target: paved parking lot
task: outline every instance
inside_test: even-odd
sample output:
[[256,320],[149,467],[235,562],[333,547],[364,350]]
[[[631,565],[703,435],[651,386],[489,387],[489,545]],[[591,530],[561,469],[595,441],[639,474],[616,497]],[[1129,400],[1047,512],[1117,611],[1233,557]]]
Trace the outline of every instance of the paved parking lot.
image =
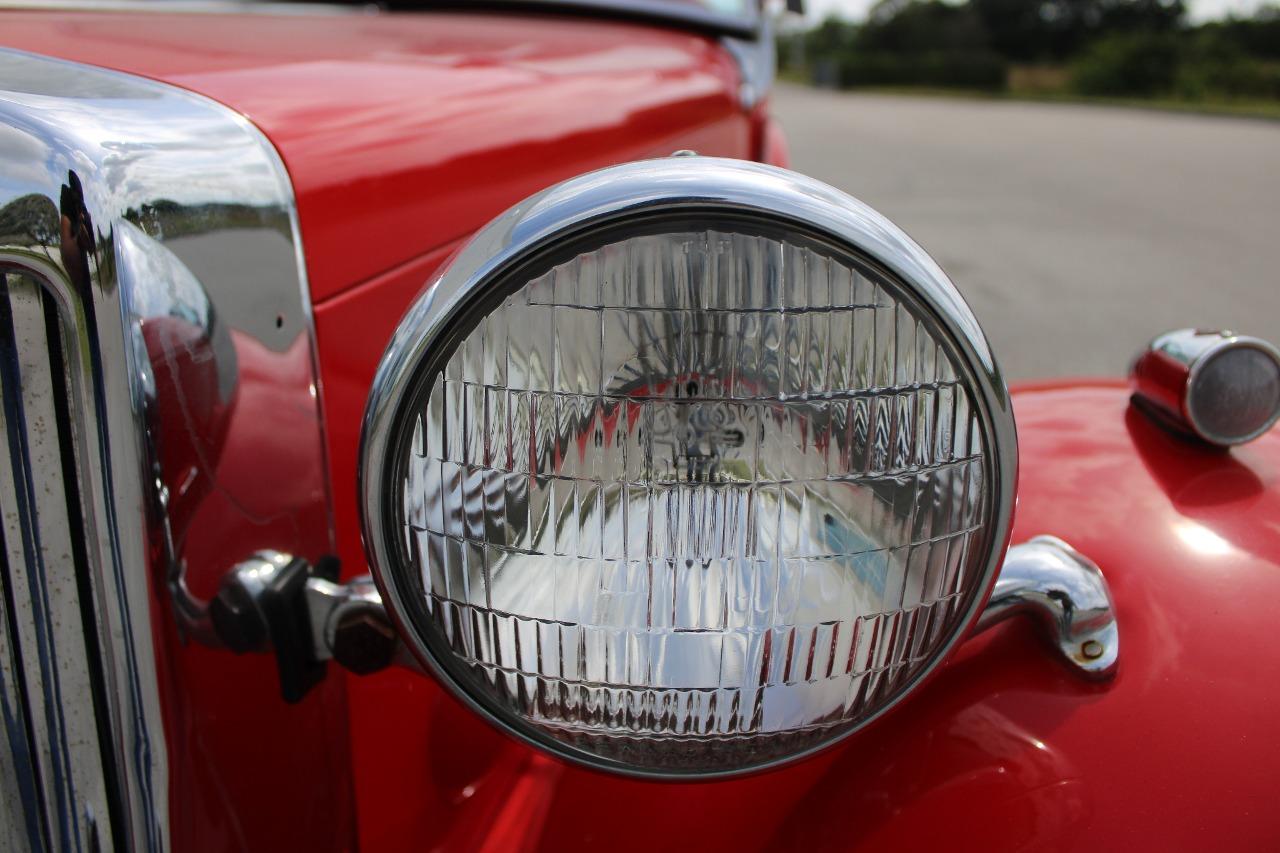
[[924,246],[952,276],[984,325],[1009,378],[1123,373],[1134,350],[1157,332],[1181,326],[1226,327],[1280,341],[1280,123],[1100,107],[839,93],[780,85],[773,106],[789,135],[794,167],[844,189],[889,216]]

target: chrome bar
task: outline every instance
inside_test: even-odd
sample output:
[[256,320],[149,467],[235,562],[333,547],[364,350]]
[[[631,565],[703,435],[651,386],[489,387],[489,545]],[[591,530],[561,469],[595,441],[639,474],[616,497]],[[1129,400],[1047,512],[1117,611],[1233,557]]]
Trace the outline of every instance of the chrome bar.
[[1010,547],[989,600],[974,629],[975,634],[1020,613],[1031,616],[1065,663],[1081,676],[1093,679],[1105,679],[1115,675],[1120,648],[1114,604],[1105,577],[1095,564],[1062,540],[1051,536],[1037,536],[1028,542]]
[[[1022,613],[1031,616],[1065,663],[1080,676],[1092,679],[1105,679],[1115,675],[1119,654],[1119,641],[1113,601],[1101,569],[1061,539],[1044,534],[1009,549],[996,584],[971,636]],[[302,592],[308,622],[303,642],[309,646],[314,662],[333,660],[356,674],[369,674],[395,664],[422,672],[398,635],[372,577],[366,575],[340,583],[313,576],[308,578]],[[273,551],[262,551],[239,563],[226,577],[219,596],[245,602],[258,621],[255,629],[265,638],[270,634],[261,600],[277,576],[296,560],[293,556]],[[269,643],[249,649],[235,639],[205,635],[199,641],[208,645],[255,651],[269,651]],[[209,624],[209,604],[191,599],[186,611],[204,625]]]
[[212,647],[226,648],[238,653],[274,651],[279,658],[283,651],[272,643],[280,637],[267,597],[278,594],[281,577],[299,567],[305,569],[306,581],[299,587],[297,604],[305,616],[293,626],[305,634],[289,644],[291,653],[304,650],[304,660],[294,660],[285,666],[298,668],[333,660],[355,674],[369,674],[395,664],[417,668],[391,622],[372,578],[366,575],[341,583],[315,575],[312,567],[290,555],[266,549],[237,564],[225,577],[215,600],[205,603],[189,597],[183,609],[186,618],[197,624],[211,626],[212,632],[196,638],[199,642]]

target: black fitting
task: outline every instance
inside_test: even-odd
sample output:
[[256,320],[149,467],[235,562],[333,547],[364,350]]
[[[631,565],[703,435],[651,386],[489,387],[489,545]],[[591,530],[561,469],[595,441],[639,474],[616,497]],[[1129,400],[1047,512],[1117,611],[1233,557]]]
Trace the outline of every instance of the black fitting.
[[[306,595],[307,580],[313,575],[311,564],[300,558],[285,559],[279,555],[260,554],[227,575],[209,607],[210,621],[219,640],[229,649],[238,654],[271,650],[275,655],[282,698],[289,704],[298,703],[326,674],[326,663],[316,657]],[[320,562],[326,573],[336,575],[337,561],[328,557]]]

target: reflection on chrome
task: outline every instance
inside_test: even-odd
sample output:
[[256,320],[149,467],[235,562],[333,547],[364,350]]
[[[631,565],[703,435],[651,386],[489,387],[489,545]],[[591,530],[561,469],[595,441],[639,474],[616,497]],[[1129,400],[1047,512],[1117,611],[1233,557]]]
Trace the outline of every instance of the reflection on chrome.
[[157,483],[158,523],[162,529],[170,582],[176,595],[179,616],[187,614],[185,581],[181,574],[181,548],[189,524],[212,487],[233,411],[239,383],[236,353],[228,329],[220,320],[206,290],[184,263],[168,248],[125,219],[114,226],[117,273],[127,314],[137,392],[146,416],[145,436]]
[[1081,675],[1092,678],[1108,678],[1114,675],[1119,660],[1119,639],[1114,607],[1109,588],[1101,571],[1095,564],[1061,540],[1051,536],[1038,536],[1025,543],[1010,548],[991,596],[975,630],[979,632],[1011,616],[1023,613],[1032,616],[1065,662]]
[[136,383],[135,392],[144,412],[146,445],[156,484],[157,518],[175,616],[185,637],[208,644],[216,640],[203,603],[188,588],[183,548],[188,527],[213,487],[239,387],[238,362],[228,328],[219,319],[206,289],[171,250],[127,220],[119,220],[114,227],[117,273],[125,306]]

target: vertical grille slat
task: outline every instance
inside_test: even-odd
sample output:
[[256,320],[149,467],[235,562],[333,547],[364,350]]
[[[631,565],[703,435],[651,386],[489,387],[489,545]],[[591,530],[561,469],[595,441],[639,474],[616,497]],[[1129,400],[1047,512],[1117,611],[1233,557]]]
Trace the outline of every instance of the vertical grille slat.
[[[25,698],[27,689],[25,675],[12,626],[16,622],[14,602],[9,585],[7,524],[0,523],[0,716],[6,740],[0,750],[0,778],[13,780],[12,786],[0,786],[0,840],[5,850],[38,849],[45,845],[46,829],[42,794],[34,768],[35,747]],[[9,436],[4,408],[0,405],[0,436]],[[0,503],[0,514],[4,513],[5,503]]]
[[84,529],[75,464],[74,438],[69,412],[78,402],[69,399],[62,335],[63,321],[56,301],[34,276],[9,271],[0,280],[0,377],[4,421],[0,426],[6,445],[0,464],[0,525],[4,538],[5,650],[22,677],[15,679],[28,733],[27,773],[38,780],[40,831],[49,847],[68,850],[91,850],[98,820],[106,819],[110,809],[100,737],[101,678],[92,662],[97,660],[90,579],[84,556]]

